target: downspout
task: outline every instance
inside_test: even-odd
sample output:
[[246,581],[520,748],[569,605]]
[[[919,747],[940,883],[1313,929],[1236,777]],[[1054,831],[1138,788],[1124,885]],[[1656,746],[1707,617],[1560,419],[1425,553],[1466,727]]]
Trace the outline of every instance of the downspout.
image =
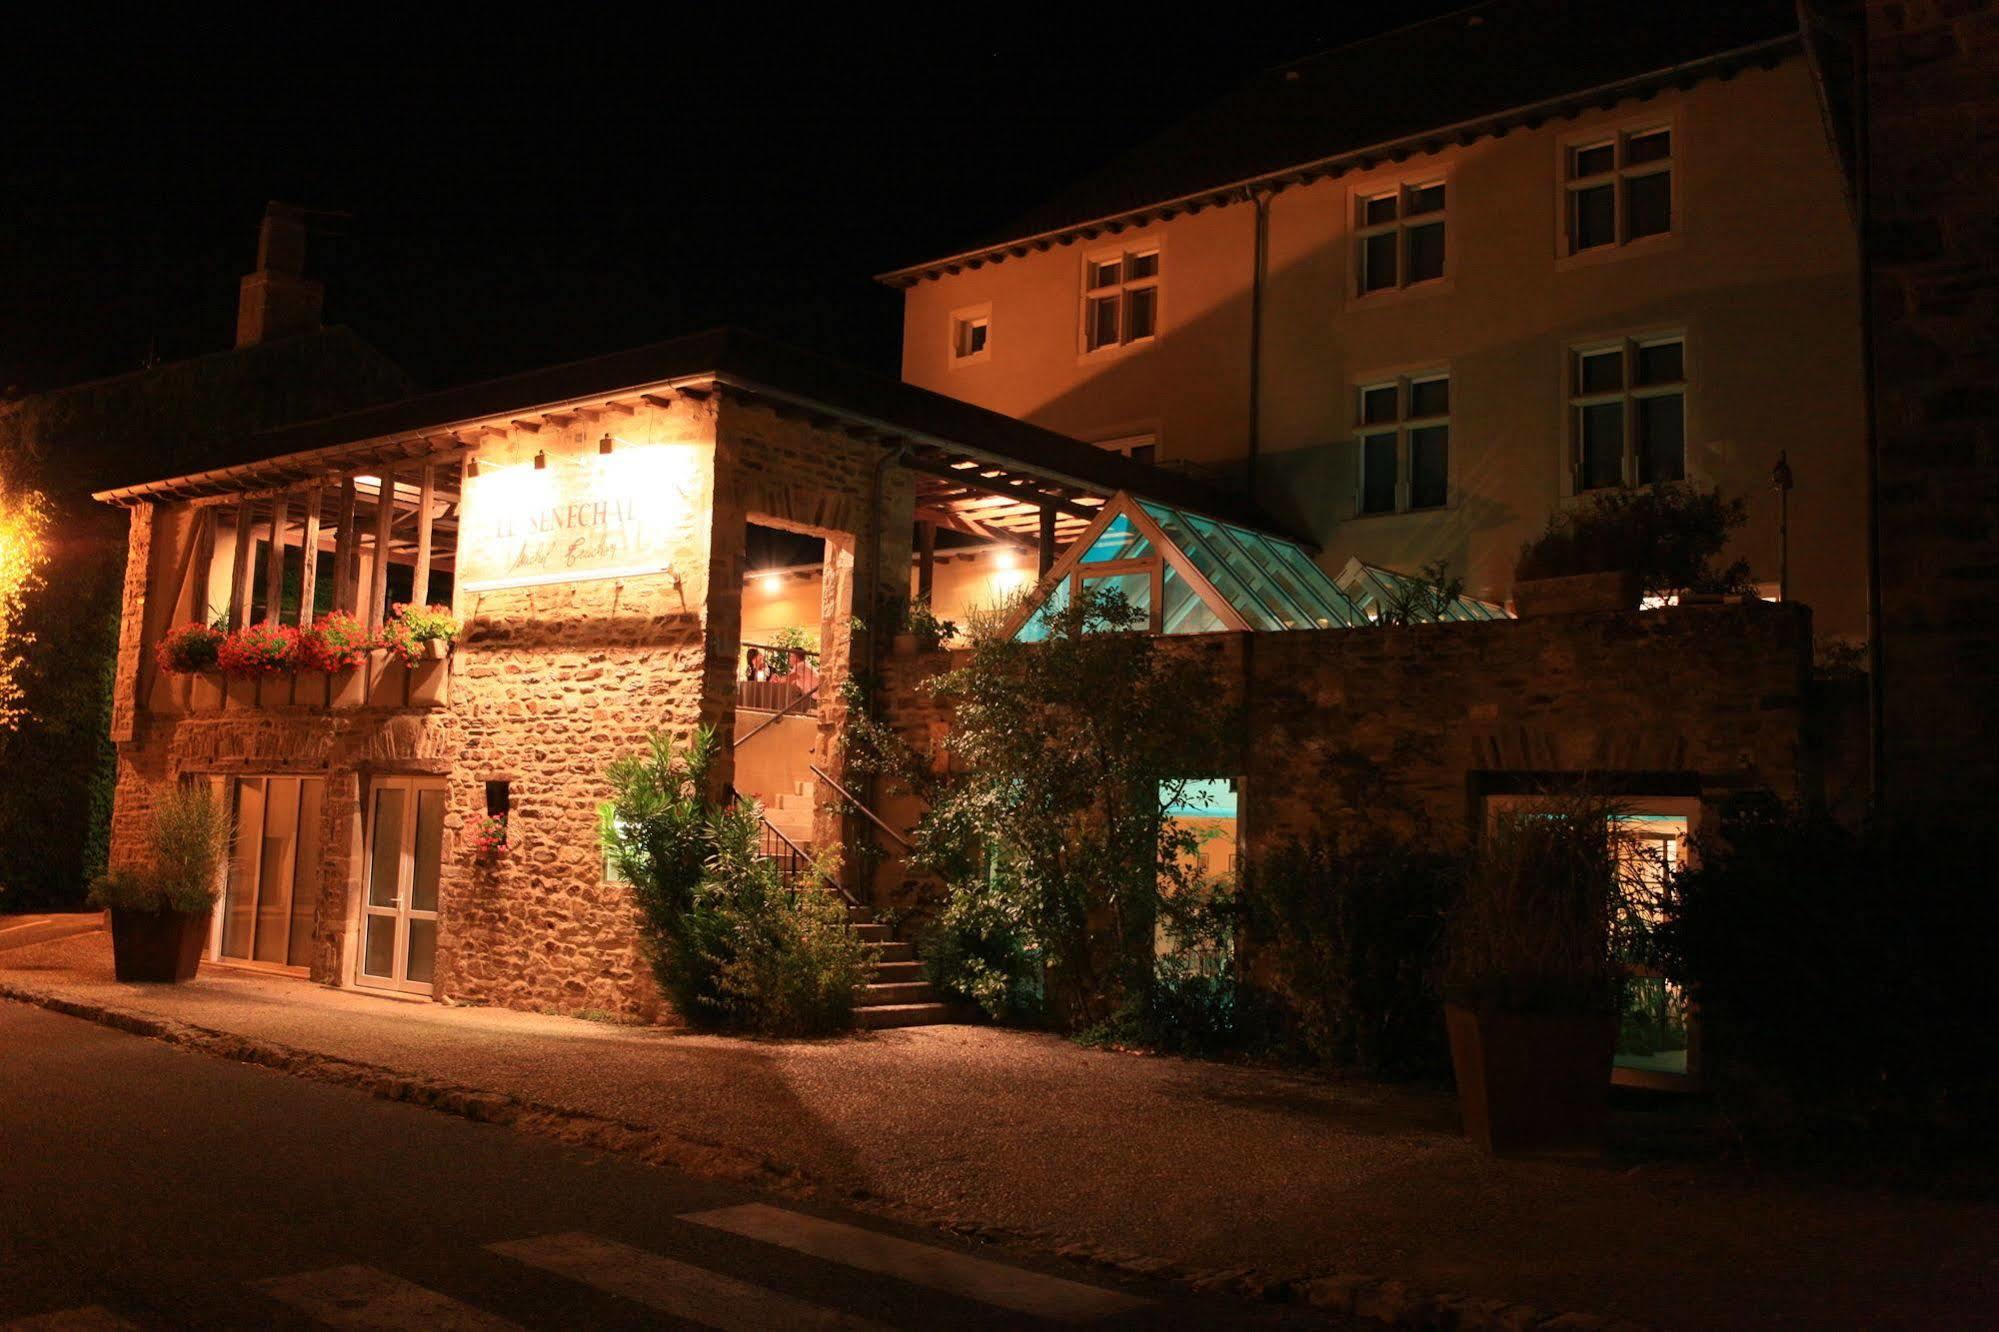
[[1871,144],[1867,46],[1863,29],[1854,46],[1853,65],[1855,132],[1854,167],[1855,218],[1859,245],[1860,317],[1866,462],[1865,471],[1870,795],[1875,813],[1885,805],[1886,787],[1885,651],[1881,581],[1877,367],[1873,297],[1874,262],[1870,234],[1873,211],[1871,197]]
[[1269,234],[1269,212],[1273,191],[1267,188],[1245,189],[1245,197],[1254,209],[1253,268],[1251,278],[1248,384],[1247,456],[1245,468],[1246,490],[1252,503],[1256,501],[1260,447],[1261,364],[1264,290],[1267,273]]

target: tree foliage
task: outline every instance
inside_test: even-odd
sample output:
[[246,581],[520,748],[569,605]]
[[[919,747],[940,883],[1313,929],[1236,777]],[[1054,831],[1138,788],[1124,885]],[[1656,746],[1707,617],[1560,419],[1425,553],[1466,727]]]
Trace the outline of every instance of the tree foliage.
[[9,482],[7,475],[0,472],[0,731],[16,730],[25,715],[23,686],[20,677],[25,661],[24,650],[32,638],[22,624],[28,598],[42,587],[48,556],[49,509],[42,494]]
[[1703,490],[1689,483],[1666,483],[1638,489],[1613,488],[1591,492],[1581,505],[1554,511],[1544,532],[1523,546],[1515,568],[1516,581],[1597,573],[1626,572],[1637,574],[1645,593],[1702,592],[1741,592],[1751,590],[1750,571],[1745,559],[1720,566],[1719,559],[1733,533],[1747,522],[1747,505],[1739,498],[1723,500],[1718,490]]

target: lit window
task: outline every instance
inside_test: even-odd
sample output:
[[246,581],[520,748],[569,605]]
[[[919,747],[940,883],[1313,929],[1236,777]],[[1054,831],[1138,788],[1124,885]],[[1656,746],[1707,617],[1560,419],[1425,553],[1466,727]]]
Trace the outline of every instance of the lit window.
[[1377,193],[1356,196],[1356,290],[1359,295],[1395,290],[1442,279],[1445,272],[1446,244],[1446,184],[1440,180],[1405,184]]
[[1672,128],[1655,125],[1570,143],[1564,150],[1566,252],[1573,254],[1615,247],[1674,230]]
[[1359,448],[1358,512],[1365,515],[1440,508],[1449,503],[1450,378],[1447,373],[1428,373],[1360,386],[1356,395],[1356,430]]
[[1684,337],[1673,335],[1582,347],[1570,352],[1569,383],[1572,482],[1576,491],[1680,481],[1686,476],[1685,404],[1686,386]]
[[1092,351],[1149,340],[1156,335],[1159,315],[1161,256],[1156,247],[1091,257],[1085,266],[1084,337],[1086,350]]

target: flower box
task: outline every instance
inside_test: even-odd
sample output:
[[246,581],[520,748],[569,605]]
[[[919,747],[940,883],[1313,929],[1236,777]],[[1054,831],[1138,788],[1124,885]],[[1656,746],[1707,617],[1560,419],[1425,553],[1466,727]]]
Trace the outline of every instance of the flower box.
[[190,676],[189,706],[191,711],[198,712],[218,711],[223,708],[225,700],[225,677],[216,671],[203,671]]
[[447,700],[447,689],[450,663],[447,656],[419,660],[408,666],[408,706],[429,708],[444,706]]
[[225,706],[229,710],[253,710],[258,709],[261,679],[256,676],[236,674],[224,675]]
[[1640,582],[1636,573],[1617,571],[1515,581],[1513,589],[1514,611],[1519,618],[1568,614],[1595,613],[1637,610],[1640,603]]
[[323,671],[306,670],[289,677],[292,683],[291,702],[294,706],[321,708],[327,707],[329,681],[329,675]]
[[326,676],[326,706],[335,709],[356,709],[366,705],[368,698],[369,669],[365,664],[357,667],[337,670]]
[[397,655],[384,649],[372,649],[369,654],[367,705],[372,707],[397,708],[404,706],[408,684],[408,668]]

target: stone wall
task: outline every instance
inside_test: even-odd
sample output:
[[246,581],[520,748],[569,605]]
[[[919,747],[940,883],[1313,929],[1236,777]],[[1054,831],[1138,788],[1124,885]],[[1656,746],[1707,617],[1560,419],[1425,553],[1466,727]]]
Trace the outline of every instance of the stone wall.
[[1999,9],[1981,0],[1868,0],[1866,11],[1869,117],[1871,308],[1875,348],[1884,762],[1881,793],[1893,806],[1989,814],[1999,795],[1999,697],[1989,683],[1999,670],[1999,337],[1999,222],[1992,184],[1999,174]]

